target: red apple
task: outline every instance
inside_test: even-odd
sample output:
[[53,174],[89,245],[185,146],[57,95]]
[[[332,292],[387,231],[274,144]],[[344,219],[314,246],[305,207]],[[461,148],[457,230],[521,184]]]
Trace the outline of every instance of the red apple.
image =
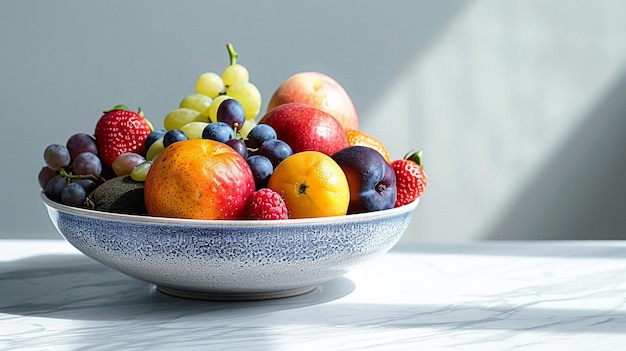
[[328,113],[337,119],[344,130],[358,130],[358,116],[353,101],[345,89],[334,79],[325,74],[317,72],[302,72],[294,75],[289,78],[280,85],[274,93],[268,103],[268,111],[275,107],[286,103],[295,102],[302,103],[324,111]]
[[286,103],[269,110],[259,122],[259,124],[268,124],[276,131],[277,137],[287,143],[292,149],[293,153],[304,151],[318,151],[326,154],[330,156],[342,149],[349,146],[347,137],[345,131],[336,119],[331,115],[319,109],[304,104],[296,103]]

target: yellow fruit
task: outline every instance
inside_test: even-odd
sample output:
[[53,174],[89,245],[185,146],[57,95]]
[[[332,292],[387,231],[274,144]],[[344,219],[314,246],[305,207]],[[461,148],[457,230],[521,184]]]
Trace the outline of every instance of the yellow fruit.
[[379,152],[385,159],[388,163],[392,162],[388,151],[384,144],[378,139],[371,135],[361,131],[357,130],[347,130],[346,133],[348,140],[349,146],[364,146],[369,147]]
[[193,121],[186,124],[179,129],[184,132],[190,140],[191,139],[201,139],[204,128],[210,123],[206,123],[208,122]]
[[290,218],[305,218],[335,216],[346,215],[350,199],[350,193],[346,176],[338,164],[329,156],[317,151],[303,151],[290,156],[278,164],[268,183],[269,188],[279,193],[284,199],[290,214]]
[[255,120],[246,120],[243,125],[239,132],[242,138],[246,139],[248,134],[252,128],[254,128],[257,124]]
[[186,108],[179,108],[172,110],[165,116],[164,121],[164,126],[166,130],[170,130],[179,129],[186,124],[195,121],[199,121],[208,122],[208,117],[197,111],[192,109]]
[[146,154],[146,160],[150,161],[151,160],[152,160],[164,149],[163,138],[161,137],[153,143],[152,144],[149,148]]
[[246,120],[254,119],[259,113],[262,102],[262,97],[260,92],[254,84],[248,81],[243,81],[231,86],[227,88],[226,95],[230,96],[241,104],[245,112]]
[[195,85],[197,93],[208,96],[213,99],[219,95],[225,88],[224,83],[220,75],[213,72],[207,72],[200,75],[197,79]]
[[201,94],[197,93],[189,94],[182,99],[179,105],[179,108],[187,108],[195,110],[208,117],[208,109],[211,104],[213,99],[208,96]]

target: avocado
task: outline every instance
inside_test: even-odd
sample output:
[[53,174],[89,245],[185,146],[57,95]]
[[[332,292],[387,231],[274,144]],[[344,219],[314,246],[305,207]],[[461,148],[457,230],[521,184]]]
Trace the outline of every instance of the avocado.
[[120,176],[107,180],[90,193],[87,198],[87,208],[99,211],[117,213],[139,215],[147,215],[147,212],[144,200],[144,183],[133,180],[129,175]]

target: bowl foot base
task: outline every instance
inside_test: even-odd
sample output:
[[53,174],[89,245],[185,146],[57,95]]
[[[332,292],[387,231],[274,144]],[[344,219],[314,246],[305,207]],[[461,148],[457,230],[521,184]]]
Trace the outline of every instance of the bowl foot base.
[[173,296],[182,298],[206,300],[225,301],[248,301],[263,300],[276,299],[297,296],[313,291],[316,287],[315,285],[306,287],[272,292],[248,293],[222,293],[200,292],[180,290],[159,286],[157,284],[156,289],[162,293]]

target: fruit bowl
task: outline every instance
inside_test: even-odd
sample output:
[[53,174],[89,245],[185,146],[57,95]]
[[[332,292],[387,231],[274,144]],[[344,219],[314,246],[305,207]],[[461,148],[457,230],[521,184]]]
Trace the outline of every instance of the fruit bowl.
[[407,228],[418,202],[388,210],[334,217],[264,221],[242,220],[189,220],[108,213],[63,205],[50,200],[42,193],[42,198],[54,226],[68,242],[88,257],[132,277],[155,285],[160,292],[180,297],[216,300],[259,300],[294,296],[311,291],[319,284],[341,276],[357,264],[383,254],[394,246]]

